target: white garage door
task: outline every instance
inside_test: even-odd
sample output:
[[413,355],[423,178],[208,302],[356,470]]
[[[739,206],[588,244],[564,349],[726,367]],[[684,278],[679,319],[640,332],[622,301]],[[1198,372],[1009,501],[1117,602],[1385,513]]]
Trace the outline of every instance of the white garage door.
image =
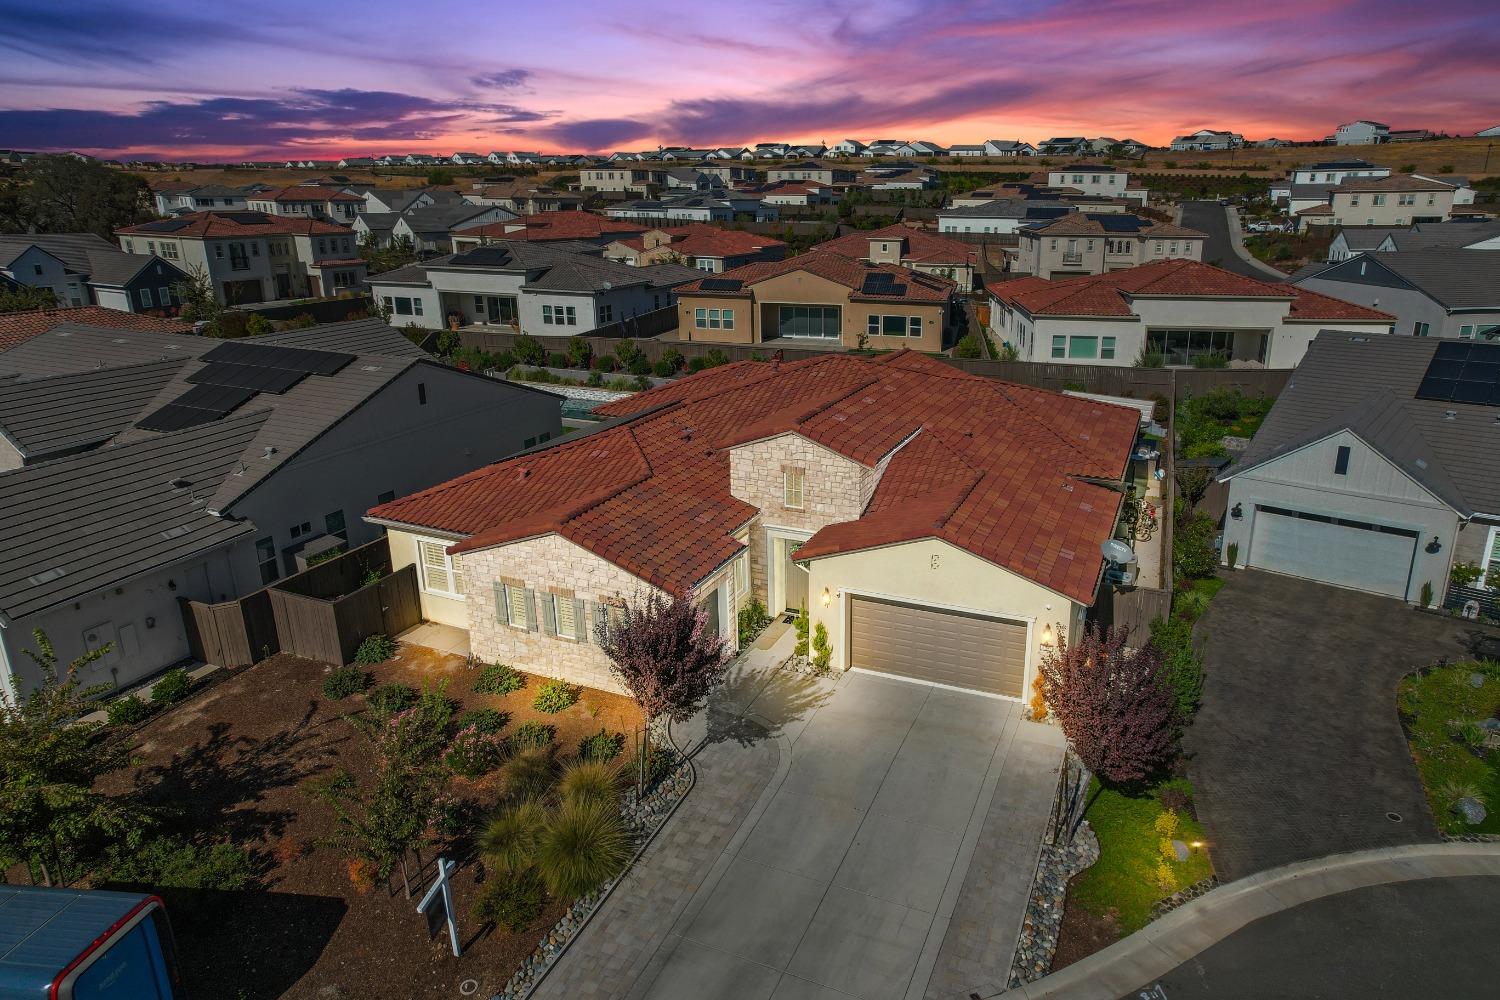
[[1014,697],[1021,697],[1025,660],[1027,625],[1023,623],[912,604],[852,595],[850,610],[850,666],[909,678]]
[[1255,512],[1249,560],[1251,566],[1358,590],[1402,598],[1406,596],[1418,533],[1398,528],[1259,505]]

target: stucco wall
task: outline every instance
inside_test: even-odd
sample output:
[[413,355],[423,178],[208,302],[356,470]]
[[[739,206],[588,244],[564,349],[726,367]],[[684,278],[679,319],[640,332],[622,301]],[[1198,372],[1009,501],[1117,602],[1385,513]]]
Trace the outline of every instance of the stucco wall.
[[[955,609],[988,613],[1028,623],[1032,629],[1022,692],[1029,693],[1040,652],[1043,625],[1071,628],[1082,618],[1081,606],[1033,582],[942,541],[929,539],[813,560],[810,565],[809,596],[813,623],[824,623],[833,647],[832,664],[841,669],[849,667],[846,633],[850,592],[899,599]],[[826,608],[821,601],[826,587],[831,602]]]

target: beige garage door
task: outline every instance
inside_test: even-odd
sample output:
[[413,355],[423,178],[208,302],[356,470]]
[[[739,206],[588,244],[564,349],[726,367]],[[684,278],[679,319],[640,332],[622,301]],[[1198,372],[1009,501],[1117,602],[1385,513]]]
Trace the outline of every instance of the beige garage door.
[[850,596],[851,666],[915,679],[1014,697],[1022,696],[1027,628],[1025,624],[946,610],[866,597]]

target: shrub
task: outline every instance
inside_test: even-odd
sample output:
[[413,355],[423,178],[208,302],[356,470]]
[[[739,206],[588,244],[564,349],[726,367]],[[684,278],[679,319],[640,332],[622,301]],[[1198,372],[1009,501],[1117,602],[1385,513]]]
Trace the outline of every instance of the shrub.
[[596,370],[591,370],[586,380],[586,385],[597,388],[602,387],[604,383],[604,379],[602,373]]
[[589,368],[592,350],[589,342],[580,337],[573,337],[567,344],[566,358],[569,367],[580,368]]
[[651,368],[652,373],[658,377],[665,378],[672,376],[674,374],[674,370],[669,362],[664,358],[657,361]]
[[508,713],[491,708],[480,708],[467,711],[457,719],[457,724],[460,729],[473,728],[484,734],[493,734],[501,732],[510,719]]
[[638,373],[636,378],[629,383],[629,387],[636,391],[645,391],[653,387],[652,385],[644,372]]
[[340,700],[364,691],[368,688],[371,682],[371,674],[360,666],[346,666],[337,668],[331,672],[325,680],[322,689],[325,696],[333,700]]
[[556,714],[572,706],[579,698],[579,689],[560,679],[552,679],[542,684],[532,702],[532,707],[537,711],[549,714]]
[[674,347],[669,347],[663,352],[660,360],[666,363],[669,367],[669,373],[674,373],[682,368],[684,364],[684,358],[680,351]]
[[538,796],[528,796],[517,800],[496,812],[490,819],[479,837],[478,847],[487,864],[504,873],[513,874],[524,870],[530,866],[534,853],[537,835],[546,819],[546,807]]
[[246,318],[244,332],[248,336],[260,336],[273,332],[274,328],[269,319],[260,313],[252,313]]
[[1239,548],[1238,543],[1229,543],[1226,548],[1226,557],[1227,565],[1232,569],[1238,565],[1238,554]]
[[563,801],[598,801],[617,805],[620,791],[619,783],[620,771],[612,764],[605,761],[577,761],[564,770],[558,782],[558,791]]
[[591,359],[590,367],[594,370],[603,373],[613,373],[618,367],[617,359],[611,355],[596,355]]
[[506,793],[512,800],[540,799],[548,794],[555,784],[557,777],[556,763],[549,746],[533,746],[525,749],[517,748],[517,752],[506,767],[505,774]]
[[1428,608],[1432,607],[1434,593],[1433,584],[1429,581],[1423,583],[1420,592],[1420,606],[1424,608]]
[[525,687],[525,677],[509,665],[502,663],[495,663],[482,668],[473,688],[475,692],[502,696]]
[[1143,348],[1134,361],[1134,367],[1158,369],[1165,367],[1165,354],[1158,351],[1151,351]]
[[121,844],[109,848],[102,872],[108,881],[172,888],[230,891],[245,889],[253,880],[253,867],[247,853],[229,842],[200,846],[174,836],[159,835],[134,848]]
[[368,894],[374,887],[376,876],[376,868],[370,861],[359,858],[349,860],[346,867],[347,875],[352,886],[360,895]]
[[369,693],[367,700],[370,709],[378,715],[387,717],[395,715],[415,705],[419,698],[418,692],[411,686],[393,682],[379,686]]
[[137,697],[132,695],[119,698],[109,703],[107,707],[107,716],[110,724],[124,726],[133,725],[142,721],[152,713],[153,709],[152,705]]
[[710,368],[725,365],[729,363],[729,359],[726,353],[718,348],[711,348],[703,358],[706,367]]
[[1176,527],[1173,540],[1173,571],[1176,578],[1195,579],[1212,576],[1218,563],[1215,548],[1216,522],[1214,518],[1204,513],[1195,513],[1181,520]]
[[953,354],[956,358],[965,359],[977,359],[981,357],[982,351],[978,338],[972,334],[966,334],[956,343]]
[[794,648],[794,655],[800,657],[808,656],[810,644],[809,632],[810,624],[806,609],[800,609],[795,619],[794,626],[797,638]]
[[[650,789],[675,771],[678,765],[678,758],[675,752],[667,748],[651,744],[641,752],[645,754],[644,787]],[[642,771],[641,754],[637,754],[628,764],[628,774],[639,775]]]
[[550,818],[538,838],[535,857],[537,871],[552,894],[562,898],[575,898],[590,892],[620,873],[629,857],[629,840],[618,808],[614,803],[591,800],[565,800]]
[[755,640],[770,622],[771,618],[764,604],[757,597],[752,597],[738,613],[737,618],[739,644],[743,649]]
[[1211,596],[1205,592],[1197,590],[1186,590],[1174,594],[1172,611],[1174,616],[1189,622],[1195,622],[1201,617],[1211,600]]
[[1174,778],[1163,782],[1154,789],[1153,793],[1164,810],[1182,814],[1194,815],[1193,800],[1194,791],[1191,782],[1184,778]]
[[472,725],[460,729],[444,756],[444,762],[453,773],[468,778],[477,778],[489,773],[501,764],[505,756],[506,744],[504,738],[493,732],[485,732]]
[[1194,355],[1193,360],[1193,367],[1200,369],[1220,369],[1228,367],[1228,355],[1222,352],[1211,352],[1206,354]]
[[1471,562],[1455,562],[1452,567],[1450,574],[1450,581],[1452,585],[1468,587],[1478,581],[1483,572],[1480,566]]
[[518,727],[511,735],[511,743],[517,752],[528,749],[540,749],[550,747],[555,739],[556,727],[533,720],[529,720]]
[[612,733],[602,728],[599,732],[581,739],[578,746],[578,756],[580,760],[591,761],[611,761],[621,753],[624,747],[625,737],[623,733]]
[[690,373],[696,373],[701,371],[708,367],[706,360],[701,356],[695,356],[687,362],[687,371]]
[[513,354],[519,363],[534,366],[540,366],[545,364],[547,359],[547,353],[539,340],[530,334],[521,333],[516,339],[511,349]]
[[550,352],[547,357],[547,361],[548,365],[554,368],[565,368],[569,367],[567,355],[562,352]]
[[624,338],[617,343],[613,352],[620,368],[628,368],[631,362],[642,354],[632,338]]
[[1201,697],[1203,682],[1203,662],[1193,646],[1192,622],[1183,618],[1172,617],[1167,619],[1157,618],[1150,623],[1150,638],[1147,644],[1160,654],[1162,662],[1157,677],[1172,693],[1179,718],[1186,721],[1192,718]]
[[643,353],[637,353],[627,365],[626,369],[630,374],[638,376],[647,376],[652,370],[652,365]]
[[193,683],[185,668],[179,667],[167,671],[151,688],[151,701],[157,704],[171,704],[179,701],[186,697]]
[[484,886],[472,909],[473,917],[481,922],[503,927],[513,933],[520,933],[540,916],[546,901],[546,889],[536,872],[528,868],[513,876],[493,879]]
[[811,644],[812,651],[811,662],[814,669],[818,674],[825,674],[829,671],[832,651],[826,627],[820,621],[815,628]]
[[1175,871],[1170,862],[1163,858],[1157,861],[1155,872],[1155,879],[1158,889],[1165,894],[1175,893],[1178,888],[1178,880]]
[[390,659],[395,655],[397,647],[396,641],[386,634],[376,633],[365,638],[356,651],[355,662],[359,664],[372,665],[382,663]]

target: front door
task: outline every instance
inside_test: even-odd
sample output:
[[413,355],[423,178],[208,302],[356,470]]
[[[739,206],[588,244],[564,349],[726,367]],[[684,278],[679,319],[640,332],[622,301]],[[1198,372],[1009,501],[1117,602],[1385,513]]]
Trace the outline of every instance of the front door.
[[799,610],[807,607],[808,580],[809,573],[807,569],[793,559],[794,552],[804,543],[798,539],[778,538],[776,542],[778,554],[778,565],[781,575],[785,610]]

